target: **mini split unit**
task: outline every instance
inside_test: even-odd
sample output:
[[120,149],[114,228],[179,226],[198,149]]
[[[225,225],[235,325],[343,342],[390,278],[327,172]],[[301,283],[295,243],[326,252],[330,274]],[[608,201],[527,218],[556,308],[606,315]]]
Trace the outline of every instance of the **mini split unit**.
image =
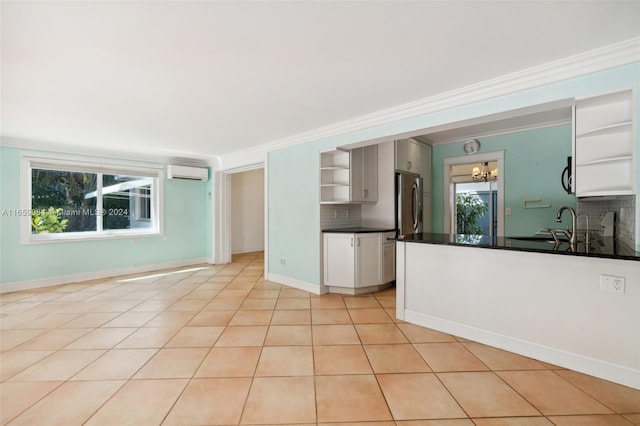
[[186,166],[174,165],[167,165],[167,178],[170,179],[188,180],[199,181],[208,181],[208,169],[206,168]]

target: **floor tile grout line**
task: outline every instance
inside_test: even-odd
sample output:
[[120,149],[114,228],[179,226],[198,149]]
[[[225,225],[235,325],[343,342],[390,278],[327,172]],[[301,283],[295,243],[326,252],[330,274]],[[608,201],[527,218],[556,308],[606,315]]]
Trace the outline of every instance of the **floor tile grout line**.
[[589,393],[585,390],[571,382],[564,377],[559,374],[557,374],[557,370],[549,370],[553,375],[559,378],[566,383],[576,389],[583,394],[599,403],[609,410],[614,414],[618,414],[617,411],[610,407],[605,403]]
[[[619,415],[622,413],[618,413],[614,410],[607,406],[604,402],[599,400],[596,396],[591,394],[586,390],[571,382],[564,377],[559,375],[556,369],[550,367],[544,364],[544,370],[532,369],[530,371],[549,371],[553,372],[555,376],[559,376],[563,380],[569,383],[573,388],[577,388],[579,390],[584,394],[611,410],[613,412],[610,414],[604,414],[607,415]],[[187,292],[178,299],[174,300],[172,304],[174,304],[181,300],[198,300],[198,298],[188,299],[189,295],[196,291],[203,285],[208,282],[211,277],[206,280],[199,283],[199,286],[195,286],[195,283],[193,284],[194,286],[190,287]],[[209,350],[199,365],[194,371],[194,373],[189,380],[189,384],[193,379],[195,374],[202,364],[215,345],[220,336],[214,341],[209,348]],[[264,276],[259,276],[257,280],[249,290],[249,292],[245,294],[243,300],[245,300],[249,298],[250,293],[255,287],[261,283],[265,282],[262,277]],[[504,383],[504,379],[497,373],[501,371],[528,371],[530,370],[519,370],[521,369],[513,370],[496,370],[490,368],[484,372],[491,372],[498,376]],[[355,324],[353,323],[353,319],[351,315],[351,310],[365,308],[367,307],[352,307],[350,308],[345,305],[344,307],[347,311],[351,320],[351,324],[355,329]],[[464,344],[470,342],[470,341],[454,336],[456,342],[466,348],[465,349],[469,351],[469,348]],[[101,356],[91,363],[95,362],[100,359],[109,351],[116,350],[116,346],[120,345],[120,342],[113,346],[107,349],[100,349],[106,351]],[[268,330],[270,326],[275,326],[275,324],[272,324],[274,314],[276,310],[274,305],[274,308],[269,310],[271,314],[269,324],[266,324]],[[216,297],[219,292],[223,289],[228,287],[234,281],[232,280],[224,284],[226,285],[220,289],[216,289],[217,293],[209,299],[209,302]],[[399,322],[393,322],[400,330],[405,337],[407,337],[408,343],[412,345],[415,349],[415,343],[411,341],[408,337],[406,333],[398,326]],[[122,315],[123,313],[131,311],[137,306],[140,304],[145,302],[145,299],[135,299],[141,302],[137,305],[133,305],[133,307],[130,307],[128,311],[118,312],[118,316]],[[314,364],[314,392],[316,388],[315,383],[315,376],[318,374],[315,374],[315,354],[312,350],[312,361]],[[48,303],[52,304],[56,304],[56,302],[50,301],[44,301],[37,303],[39,304],[34,306],[46,305]],[[364,344],[361,339],[359,332],[358,334],[359,341],[359,345],[364,351]],[[59,351],[72,350],[65,347],[59,349],[51,351],[52,353],[56,353]],[[182,280],[172,284],[171,286],[165,288],[165,290],[174,287],[178,286]],[[146,328],[146,324],[153,320],[151,319],[146,323],[137,327],[131,327],[137,329]],[[187,323],[177,328],[179,331],[187,327],[188,327],[188,321]],[[256,370],[258,363],[256,363],[252,377],[252,381],[255,376]],[[385,311],[389,315],[389,311],[385,309],[382,305],[379,300],[377,302]],[[65,328],[64,326],[68,321],[63,324],[61,324],[54,328]],[[531,402],[525,398],[516,391],[516,393],[526,401],[531,404]],[[101,328],[103,324],[95,327],[91,327],[93,330]],[[312,307],[310,305],[308,309],[304,309],[309,311],[309,315],[311,316],[311,311]],[[204,309],[205,304],[199,310],[193,312],[202,312]],[[261,347],[261,353],[264,347],[265,340],[263,338],[263,343]],[[236,314],[240,309],[240,307],[236,307],[234,311]],[[88,366],[84,366],[80,371],[75,373],[77,374],[84,370]],[[431,371],[437,376],[441,373],[446,373],[444,372],[435,372]],[[312,343],[311,347],[314,348],[313,332],[312,334]],[[141,289],[133,290],[132,292],[142,291],[144,288],[139,288]],[[281,299],[281,295],[279,291],[278,297],[275,299],[277,300]],[[190,274],[192,275],[183,278],[183,280],[188,279],[194,274]],[[310,318],[311,323],[307,325],[313,326],[313,320]],[[14,348],[2,352],[10,352],[14,350]],[[371,361],[367,354],[367,358],[371,367]],[[317,417],[317,398],[316,400],[316,419]],[[157,312],[165,312],[169,308],[165,308],[164,310]],[[428,344],[431,343],[441,343],[439,342],[424,342]],[[65,381],[66,382],[70,381],[75,375]],[[227,324],[222,327],[225,328],[231,324]],[[47,357],[43,358],[43,360],[52,355],[50,353]],[[129,380],[135,380],[132,378],[124,381],[126,382]],[[481,363],[486,364],[481,359],[480,360]],[[161,349],[155,348],[156,352]],[[43,316],[49,315],[51,313],[47,313]],[[378,374],[374,373],[377,379]],[[452,373],[458,372],[460,371],[452,371]],[[148,282],[145,287],[150,285]],[[92,350],[94,349],[86,348],[88,350]],[[507,386],[511,387],[507,382]],[[377,297],[374,294],[374,298],[375,296],[377,301]],[[400,345],[400,342],[395,344]],[[246,264],[244,268],[248,267]],[[239,273],[234,276],[237,277]],[[472,354],[476,357],[478,355]],[[37,362],[43,361],[41,359]],[[85,350],[85,349],[77,349],[80,350]],[[11,377],[7,378],[8,381]],[[105,292],[110,290],[104,290]],[[286,299],[283,296],[282,299]],[[81,300],[76,302],[82,302]],[[104,303],[110,303],[109,301]],[[197,313],[195,313],[194,316],[197,315]],[[109,327],[105,327],[106,330]],[[166,346],[166,342],[163,346]],[[15,373],[19,375],[19,372]],[[380,386],[379,382],[378,384],[379,388]],[[78,315],[80,316],[85,313]],[[261,354],[258,359],[259,361]],[[167,342],[171,340],[170,338]],[[24,342],[20,344],[27,343]],[[397,374],[402,374],[401,372]],[[445,385],[441,382],[443,386]],[[344,300],[344,297],[341,298]],[[216,275],[214,274],[212,277]],[[123,340],[127,338],[125,337]],[[19,345],[15,347],[19,347]],[[512,388],[514,391],[516,390]],[[39,401],[43,399],[41,398]],[[243,411],[244,413],[244,406]],[[167,411],[170,412],[171,410]],[[282,287],[279,288],[282,289]],[[266,334],[265,337],[266,340]],[[246,405],[246,399],[245,402]],[[118,287],[113,287],[116,288]],[[55,311],[50,311],[53,312]],[[175,311],[178,312],[180,311]],[[357,332],[357,327],[356,330]],[[365,353],[366,355],[366,350]],[[25,367],[28,368],[30,367]],[[455,401],[455,396],[454,399]],[[174,403],[175,405],[175,400]],[[388,407],[388,402],[387,405]]]

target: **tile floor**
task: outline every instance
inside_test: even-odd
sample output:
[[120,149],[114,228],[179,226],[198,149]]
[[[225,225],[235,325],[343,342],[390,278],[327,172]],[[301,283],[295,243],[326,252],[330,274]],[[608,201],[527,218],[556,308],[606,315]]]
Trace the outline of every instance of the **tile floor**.
[[185,268],[0,295],[0,423],[15,425],[126,425],[347,424],[386,425],[640,425],[640,391],[635,390],[439,332],[394,320],[395,289],[357,297],[330,295],[317,296],[263,280],[262,253],[235,256],[231,265]]

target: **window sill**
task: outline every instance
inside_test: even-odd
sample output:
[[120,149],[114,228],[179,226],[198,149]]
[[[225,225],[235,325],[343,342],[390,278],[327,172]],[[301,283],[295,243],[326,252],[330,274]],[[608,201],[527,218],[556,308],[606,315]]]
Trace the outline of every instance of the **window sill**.
[[81,242],[100,241],[116,239],[130,239],[137,240],[138,238],[157,237],[163,237],[164,234],[156,230],[146,232],[120,232],[116,231],[110,232],[93,233],[89,232],[77,233],[43,234],[29,234],[28,239],[22,243],[25,244],[41,244],[54,243],[77,242]]

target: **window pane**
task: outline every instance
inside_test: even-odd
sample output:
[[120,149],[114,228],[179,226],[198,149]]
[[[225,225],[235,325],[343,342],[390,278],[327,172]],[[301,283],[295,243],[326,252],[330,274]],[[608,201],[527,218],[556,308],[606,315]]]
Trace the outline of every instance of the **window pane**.
[[148,228],[152,227],[150,210],[151,202],[151,186],[154,179],[146,177],[119,175],[105,175],[103,177],[103,186],[102,190],[103,198],[103,229],[107,230],[141,228]]
[[87,173],[37,169],[32,169],[32,233],[84,232],[89,231],[96,231],[96,203],[95,192],[97,188],[97,175],[93,173]]

